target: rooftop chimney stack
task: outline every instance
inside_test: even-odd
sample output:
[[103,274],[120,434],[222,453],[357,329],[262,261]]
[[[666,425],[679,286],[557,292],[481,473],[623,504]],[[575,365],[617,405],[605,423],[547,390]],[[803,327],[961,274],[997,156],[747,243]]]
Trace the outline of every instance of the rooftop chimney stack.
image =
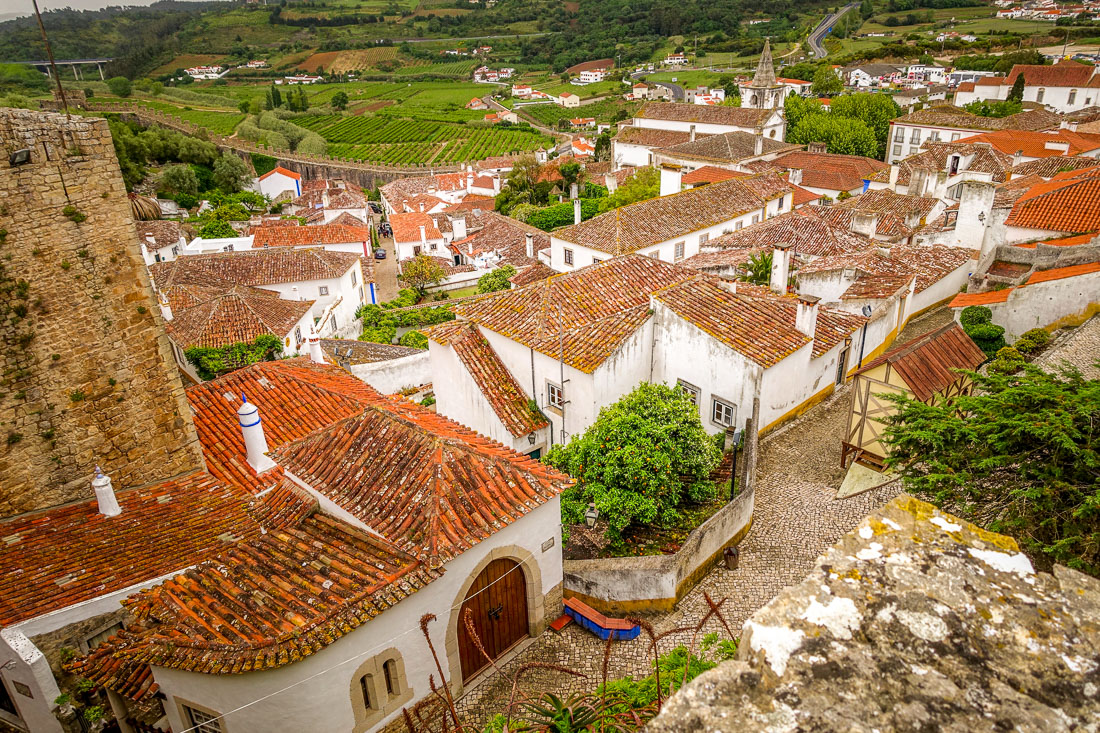
[[424,211],[424,204],[423,202],[419,202],[419,209],[420,213],[423,213]]
[[466,178],[466,192],[467,194],[471,193],[473,186],[474,177],[472,172],[468,172]]
[[453,235],[453,241],[457,242],[467,237],[467,230],[465,216],[457,216],[451,220],[451,223]]
[[527,259],[534,259],[535,256],[533,238],[533,234],[529,232],[525,234],[525,251]]
[[797,309],[795,326],[797,330],[811,338],[814,338],[818,313],[818,305],[819,297],[808,295],[799,295]]
[[1021,150],[1017,150],[1013,156],[1013,167],[1019,166],[1022,161],[1023,154]]
[[578,190],[578,184],[575,182],[570,184],[570,198],[574,200],[579,197]]
[[689,142],[696,142],[696,125],[692,124],[689,128]]
[[763,144],[764,138],[762,132],[758,132],[760,133],[755,134],[754,145],[754,155],[759,156],[763,154]]
[[402,211],[411,211],[408,200],[404,199],[403,201],[402,199]]
[[258,408],[252,403],[248,402],[246,397],[242,392],[242,404],[237,411],[240,426],[245,444],[247,462],[255,470],[257,474],[262,473],[276,466],[275,462],[267,455],[268,448]]
[[173,314],[171,306],[166,296],[162,293],[158,293],[158,300],[163,319],[167,322],[173,321]]
[[581,202],[579,198],[575,198],[573,201],[574,207],[574,224],[579,224],[582,220],[582,215]]
[[419,227],[420,239],[423,244],[426,244],[426,230],[425,225],[420,225]]
[[890,166],[889,183],[889,190],[895,190],[900,172],[900,168],[898,164],[893,164]]
[[682,188],[682,171],[680,166],[666,163],[661,165],[660,178],[660,196],[664,196],[680,192]]
[[777,244],[774,249],[773,253],[771,271],[770,286],[772,290],[780,294],[786,294],[789,276],[790,262],[790,252],[789,245],[785,244]]
[[876,235],[878,214],[875,212],[857,210],[853,212],[849,227],[852,232],[868,238],[872,238]]
[[324,364],[325,362],[319,336],[311,325],[308,337],[309,351],[310,359],[313,363]]
[[791,185],[800,185],[802,181],[803,171],[799,168],[794,168],[790,169],[789,168],[788,181]]
[[106,476],[97,464],[95,471],[96,475],[92,482],[92,486],[97,500],[99,512],[106,517],[113,517],[121,514],[121,508],[117,500],[110,477]]

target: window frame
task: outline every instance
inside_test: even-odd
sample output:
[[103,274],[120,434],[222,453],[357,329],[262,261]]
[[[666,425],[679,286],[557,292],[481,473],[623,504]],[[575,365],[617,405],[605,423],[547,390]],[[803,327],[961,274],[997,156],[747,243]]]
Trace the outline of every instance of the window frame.
[[674,261],[679,261],[684,259],[686,249],[684,241],[674,243]]
[[[736,424],[737,410],[736,405],[721,398],[712,395],[711,415],[710,418],[712,424],[724,427],[732,427]],[[719,408],[730,413],[730,418],[728,423],[716,418]]]
[[325,297],[329,295],[329,290],[328,286],[321,285],[323,286],[319,286],[319,297]]
[[184,702],[180,702],[185,722],[195,733],[225,733],[226,729],[222,723],[223,719],[218,713]]
[[569,248],[563,248],[563,261],[565,265],[574,266],[574,254],[573,249]]
[[564,406],[564,391],[561,385],[548,380],[546,382],[546,404],[548,408],[560,411]]
[[682,379],[677,379],[677,387],[683,391],[697,408],[699,408],[701,401],[701,388]]

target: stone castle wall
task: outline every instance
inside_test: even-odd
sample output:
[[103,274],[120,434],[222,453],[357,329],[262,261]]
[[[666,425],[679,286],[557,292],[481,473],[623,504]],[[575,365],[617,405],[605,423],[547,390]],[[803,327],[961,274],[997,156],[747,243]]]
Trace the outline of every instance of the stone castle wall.
[[[130,207],[106,120],[3,108],[0,117],[0,331],[0,517],[93,497],[90,481],[96,464],[112,477],[117,491],[200,468],[203,463],[192,420],[140,251]],[[23,148],[31,151],[30,163],[12,165],[9,156]]]

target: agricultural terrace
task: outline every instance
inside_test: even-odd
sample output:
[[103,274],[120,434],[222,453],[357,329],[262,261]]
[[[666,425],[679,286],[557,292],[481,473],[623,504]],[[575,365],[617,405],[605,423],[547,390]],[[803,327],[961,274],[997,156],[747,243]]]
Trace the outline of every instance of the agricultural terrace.
[[624,110],[628,118],[640,107],[640,103],[627,101],[617,98],[604,100],[576,108],[564,108],[556,104],[540,104],[521,107],[516,110],[521,118],[528,117],[548,127],[556,127],[559,120],[577,117],[594,117],[598,123],[613,123],[615,114]]
[[231,136],[237,125],[245,119],[245,115],[238,112],[234,112],[199,109],[194,109],[189,106],[180,106],[147,99],[131,98],[130,101],[179,117],[184,120],[222,135]]
[[328,143],[329,155],[388,165],[449,164],[482,159],[488,157],[535,150],[553,145],[553,141],[532,130],[469,125],[409,119],[397,119],[387,116],[349,116],[326,115],[297,117],[294,122],[321,135]]

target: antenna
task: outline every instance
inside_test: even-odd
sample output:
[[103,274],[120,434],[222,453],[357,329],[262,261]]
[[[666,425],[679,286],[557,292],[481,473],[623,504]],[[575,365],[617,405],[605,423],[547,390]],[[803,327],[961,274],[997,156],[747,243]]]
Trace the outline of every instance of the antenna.
[[36,0],[32,0],[36,18],[38,23],[45,46],[50,67],[57,85],[60,100],[67,118],[71,119],[67,102],[59,74],[41,16],[39,8]]

